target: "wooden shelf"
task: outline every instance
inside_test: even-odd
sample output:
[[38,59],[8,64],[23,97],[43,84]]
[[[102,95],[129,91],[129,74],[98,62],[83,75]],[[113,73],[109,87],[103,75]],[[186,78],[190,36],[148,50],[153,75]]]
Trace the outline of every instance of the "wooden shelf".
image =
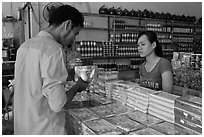
[[4,64],[11,63],[15,63],[15,61],[3,61]]
[[9,74],[11,75],[2,75],[2,77],[7,77],[14,76],[14,74]]

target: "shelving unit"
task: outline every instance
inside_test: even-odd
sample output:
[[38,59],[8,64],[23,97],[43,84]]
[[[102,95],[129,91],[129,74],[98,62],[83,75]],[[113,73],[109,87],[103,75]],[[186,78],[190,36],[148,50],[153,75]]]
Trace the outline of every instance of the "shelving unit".
[[[4,17],[6,18],[2,18],[3,27],[2,36],[2,61],[3,59],[2,68],[2,86],[6,86],[10,83],[7,81],[14,78],[14,66],[16,58],[16,54],[17,48],[15,47],[14,38],[13,34],[12,34],[11,30],[6,30],[6,25],[8,25],[7,28],[14,25],[17,21],[18,20],[12,17]],[[10,27],[9,29],[11,29]]]
[[[123,60],[127,67],[127,69],[132,68],[131,60],[135,59],[139,59],[141,61],[137,61],[138,67],[144,60],[138,56],[137,49],[137,44],[136,42],[138,33],[143,30],[152,30],[156,32],[158,36],[159,41],[164,51],[164,55],[167,59],[171,60],[173,55],[173,51],[184,52],[190,52],[194,51],[195,39],[195,35],[198,35],[196,31],[197,25],[195,22],[178,21],[172,20],[158,19],[135,17],[114,15],[94,14],[84,13],[85,19],[85,27],[80,34],[77,40],[77,51],[83,54],[82,59],[84,59],[86,65],[86,60],[88,60],[89,64],[94,64],[98,65],[99,62],[106,63],[111,63],[111,62],[115,65],[120,65],[120,62]],[[83,44],[81,46],[79,42],[92,43],[92,41],[97,43],[95,45],[91,44]],[[112,44],[105,44],[106,46],[102,45],[105,41],[107,43],[112,42]],[[91,50],[96,47],[100,47],[100,50]],[[98,54],[94,52],[102,52],[102,54]],[[107,54],[103,53],[107,51]]]

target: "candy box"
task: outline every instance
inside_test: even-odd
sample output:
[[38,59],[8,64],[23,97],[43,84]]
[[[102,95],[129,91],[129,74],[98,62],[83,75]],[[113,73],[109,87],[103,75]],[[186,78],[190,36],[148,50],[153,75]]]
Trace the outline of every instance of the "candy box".
[[89,109],[87,108],[82,108],[78,109],[71,109],[69,110],[69,114],[76,118],[78,120],[82,122],[89,120],[96,119],[100,118],[99,117],[98,115]]
[[115,115],[116,114],[112,111],[114,110],[112,110],[106,105],[100,105],[102,106],[97,106],[90,108],[93,112],[95,112],[98,116],[103,117],[107,117]]
[[182,96],[176,99],[175,102],[175,107],[185,110],[198,115],[201,116],[202,116],[202,98],[196,97],[197,96],[188,95],[184,95],[186,96]]
[[126,114],[124,114],[122,115],[114,116],[107,118],[107,122],[108,121],[114,125],[118,127],[127,132],[128,132],[140,129],[145,127],[146,126],[135,121],[130,119]]
[[88,134],[91,135],[89,134],[95,135],[93,134],[98,135],[117,135],[124,134],[124,131],[121,129],[115,126],[109,122],[102,118],[98,119],[92,120],[91,121],[87,121],[83,123],[82,128],[84,134]]
[[164,134],[169,135],[191,135],[195,133],[191,131],[190,131],[187,129],[185,129],[181,127],[171,123],[167,122],[163,122],[163,123],[156,124],[151,126],[150,127]]
[[198,133],[202,134],[202,126],[201,126],[190,121],[186,118],[179,115],[176,115],[175,118],[175,123],[177,123],[179,125],[186,127],[188,129],[190,129]]
[[151,102],[151,100],[160,103],[158,104],[162,104],[166,106],[174,106],[175,99],[179,97],[179,96],[168,93],[161,91],[161,92],[153,94],[152,95],[151,93],[149,98]]
[[129,135],[166,135],[162,133],[151,128],[145,128],[140,130],[134,131],[129,133]]
[[149,115],[137,110],[138,111],[130,112],[132,113],[127,113],[128,117],[133,120],[145,125],[148,126],[163,122],[163,120],[150,115]]
[[175,116],[179,115],[178,116],[186,118],[188,121],[192,122],[201,126],[202,126],[202,116],[197,115],[188,111],[182,110],[184,109],[180,109],[176,107],[175,106],[174,110]]

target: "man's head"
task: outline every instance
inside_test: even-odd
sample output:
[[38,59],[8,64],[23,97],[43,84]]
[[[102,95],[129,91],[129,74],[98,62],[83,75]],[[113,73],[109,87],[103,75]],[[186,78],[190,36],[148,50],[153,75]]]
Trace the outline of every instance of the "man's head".
[[72,44],[75,39],[76,35],[78,35],[81,28],[83,27],[84,17],[77,9],[71,6],[67,5],[63,5],[58,8],[50,15],[49,20],[49,28],[53,28],[50,30],[54,30],[55,31],[51,32],[59,43],[65,47],[68,45]]

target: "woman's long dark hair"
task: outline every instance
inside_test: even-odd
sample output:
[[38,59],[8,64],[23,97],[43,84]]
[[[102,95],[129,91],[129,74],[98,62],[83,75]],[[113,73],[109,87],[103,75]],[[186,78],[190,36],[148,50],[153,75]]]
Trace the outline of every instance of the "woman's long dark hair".
[[138,40],[142,35],[146,35],[148,40],[150,41],[150,43],[156,42],[155,53],[157,56],[162,57],[163,57],[163,53],[161,45],[160,46],[159,42],[157,38],[157,34],[153,31],[143,31],[138,34],[138,37],[137,42]]

